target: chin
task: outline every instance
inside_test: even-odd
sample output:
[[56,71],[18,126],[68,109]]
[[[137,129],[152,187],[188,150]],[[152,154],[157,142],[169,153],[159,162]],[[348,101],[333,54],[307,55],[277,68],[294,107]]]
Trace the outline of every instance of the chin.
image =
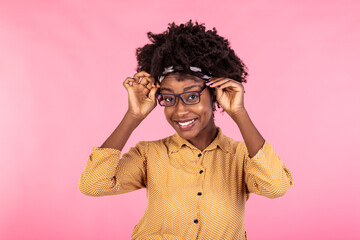
[[193,140],[198,134],[194,132],[187,132],[181,131],[177,131],[178,135],[184,139],[188,140],[189,142],[192,138]]

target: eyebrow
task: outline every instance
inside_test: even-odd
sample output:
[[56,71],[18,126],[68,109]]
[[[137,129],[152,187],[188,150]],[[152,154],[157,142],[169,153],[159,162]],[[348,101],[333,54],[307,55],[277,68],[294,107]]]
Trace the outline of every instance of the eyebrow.
[[[202,87],[201,85],[190,85],[192,86],[185,87],[183,90],[184,92],[189,90],[195,87],[203,88]],[[164,91],[165,90],[170,92],[174,92],[172,89],[168,88],[162,88],[159,90]]]

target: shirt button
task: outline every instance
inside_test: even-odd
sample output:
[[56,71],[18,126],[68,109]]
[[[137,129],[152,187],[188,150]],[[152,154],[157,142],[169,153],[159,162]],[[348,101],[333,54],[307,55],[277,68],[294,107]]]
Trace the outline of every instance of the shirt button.
[[203,194],[200,192],[198,192],[197,195],[200,196]]
[[201,157],[203,155],[200,153],[199,152],[198,157]]
[[200,170],[199,173],[202,174],[203,172],[203,170]]
[[196,220],[195,218],[194,223],[197,224],[198,222],[197,218]]

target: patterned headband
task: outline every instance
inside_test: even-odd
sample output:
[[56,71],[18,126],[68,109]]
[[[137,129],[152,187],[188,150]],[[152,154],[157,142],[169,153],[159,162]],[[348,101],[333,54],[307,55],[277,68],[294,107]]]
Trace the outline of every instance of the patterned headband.
[[212,77],[210,73],[206,71],[205,71],[198,67],[190,66],[188,70],[186,71],[186,69],[184,67],[180,66],[168,66],[170,67],[165,67],[163,72],[162,75],[163,76],[158,77],[159,82],[161,83],[161,82],[165,77],[168,74],[173,72],[189,72],[189,73],[198,77],[205,80],[209,80]]

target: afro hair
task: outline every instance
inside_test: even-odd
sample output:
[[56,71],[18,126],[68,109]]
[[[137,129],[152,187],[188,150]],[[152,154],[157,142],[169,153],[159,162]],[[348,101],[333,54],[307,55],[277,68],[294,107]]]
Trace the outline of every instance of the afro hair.
[[213,77],[226,77],[241,82],[246,82],[246,78],[248,74],[246,66],[236,55],[233,49],[230,48],[228,40],[218,35],[216,29],[206,30],[204,24],[194,23],[190,19],[187,23],[178,25],[173,22],[168,24],[168,28],[164,33],[156,34],[148,31],[147,35],[151,43],[136,49],[136,55],[138,63],[137,71],[146,71],[157,80],[161,75],[165,68],[171,66],[183,66],[186,70],[191,66],[195,66],[210,72]]

